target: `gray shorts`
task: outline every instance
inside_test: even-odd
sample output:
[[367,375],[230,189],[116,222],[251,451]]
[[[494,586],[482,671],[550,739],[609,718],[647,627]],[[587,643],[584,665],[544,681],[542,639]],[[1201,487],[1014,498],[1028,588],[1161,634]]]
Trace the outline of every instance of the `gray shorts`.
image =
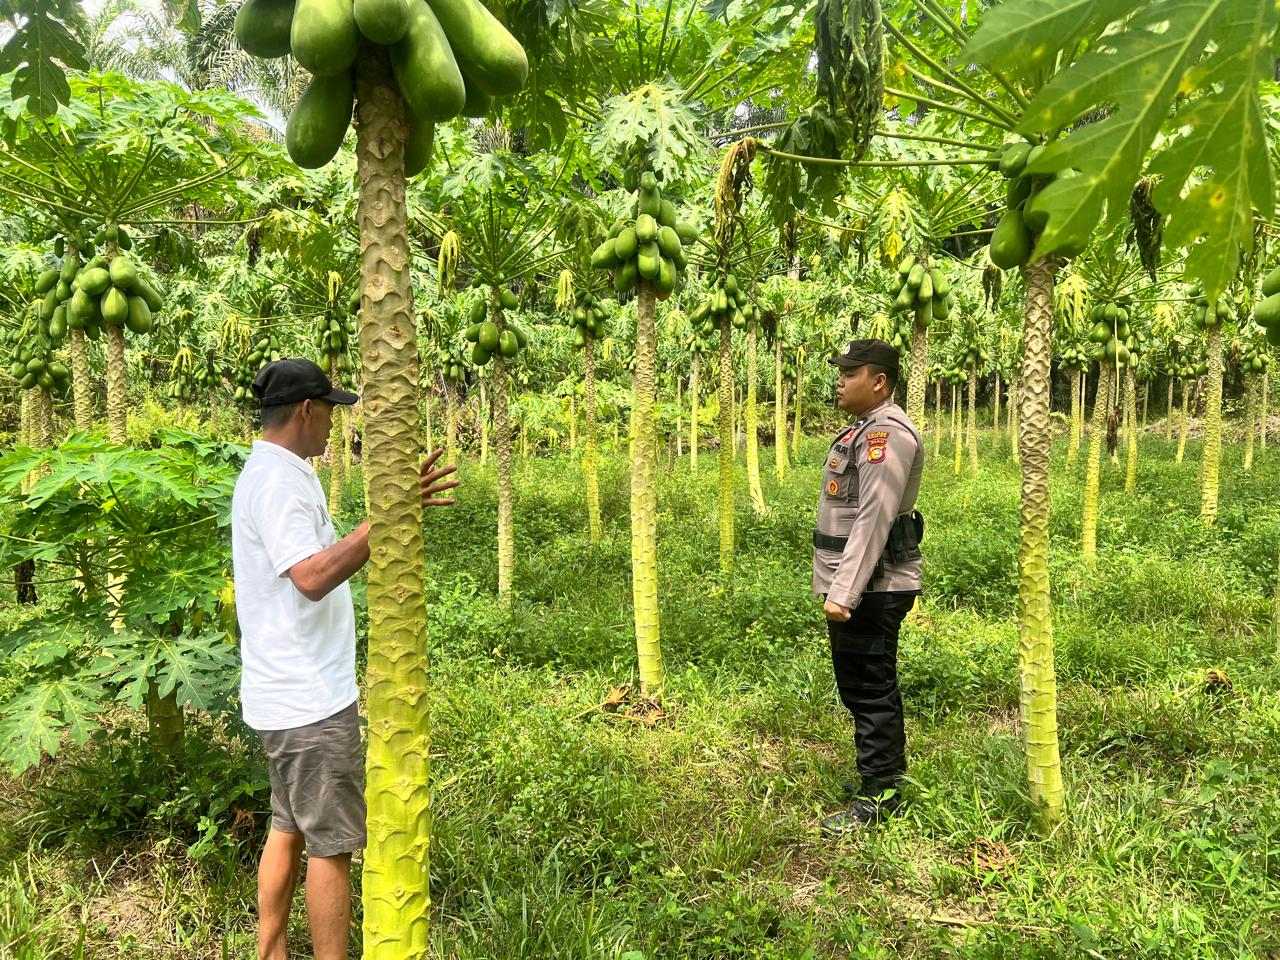
[[356,702],[322,720],[301,727],[274,731],[257,731],[267,754],[271,787],[272,827],[281,832],[302,833],[309,857],[333,856],[363,848],[366,843],[366,808],[364,794],[364,763]]

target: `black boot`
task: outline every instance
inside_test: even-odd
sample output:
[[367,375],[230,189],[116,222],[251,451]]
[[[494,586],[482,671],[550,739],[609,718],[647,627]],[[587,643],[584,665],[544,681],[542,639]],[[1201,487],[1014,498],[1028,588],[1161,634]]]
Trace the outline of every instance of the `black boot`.
[[838,837],[850,835],[868,827],[872,827],[896,814],[902,803],[902,781],[897,778],[865,778],[862,784],[862,788],[847,810],[824,818],[821,823],[821,832],[828,837]]

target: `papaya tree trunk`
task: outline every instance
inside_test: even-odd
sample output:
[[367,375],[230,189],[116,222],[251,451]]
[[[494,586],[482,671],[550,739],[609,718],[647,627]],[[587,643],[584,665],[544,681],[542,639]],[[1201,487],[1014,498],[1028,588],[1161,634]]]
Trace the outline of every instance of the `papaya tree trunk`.
[[1259,422],[1259,449],[1265,451],[1267,441],[1268,425],[1268,389],[1271,372],[1269,367],[1262,372],[1261,383],[1261,392]]
[[148,677],[144,703],[148,726],[148,735],[155,749],[166,759],[174,758],[181,750],[185,737],[184,711],[177,700],[176,689],[161,697],[155,677]]
[[86,339],[83,330],[75,329],[69,331],[69,349],[71,364],[74,420],[76,430],[86,432],[92,429],[92,384],[87,353]]
[[[505,360],[500,351],[493,354],[493,407],[498,495],[497,541],[498,561],[498,595],[504,603],[509,602],[514,562],[514,533],[512,491],[513,457],[511,428],[508,404],[508,389]],[[490,313],[501,332],[505,329],[501,308],[495,291]]]
[[1135,379],[1132,366],[1127,366],[1124,377],[1125,387],[1125,418],[1127,423],[1126,436],[1126,475],[1124,491],[1131,494],[1136,488],[1138,456],[1138,429]]
[[775,415],[774,420],[775,438],[774,442],[775,462],[775,478],[780,485],[783,481],[788,464],[787,449],[786,424],[785,383],[783,377],[783,358],[781,330],[775,332],[775,359],[774,398]]
[[992,426],[993,440],[998,441],[1000,436],[1001,430],[1000,416],[1001,412],[1001,391],[1002,387],[1000,370],[996,369],[994,375],[993,407]]
[[1207,380],[1207,397],[1204,424],[1204,442],[1201,471],[1201,519],[1210,525],[1215,522],[1218,508],[1220,469],[1222,446],[1222,405],[1223,371],[1222,332],[1220,324],[1213,324],[1208,331],[1209,355],[1209,372]]
[[115,325],[108,325],[105,330],[106,338],[106,368],[108,437],[112,443],[122,445],[127,442],[127,422],[128,398],[125,347],[123,327]]
[[455,395],[455,389],[450,380],[445,380],[443,390],[445,403],[446,425],[446,458],[448,463],[455,465],[458,461],[458,399]]
[[676,421],[673,436],[675,444],[675,454],[677,459],[683,455],[683,442],[684,438],[683,425],[683,409],[682,378],[676,374],[673,378],[675,387],[675,403]]
[[1256,416],[1256,382],[1253,376],[1245,373],[1244,377],[1245,385],[1245,448],[1242,467],[1244,471],[1250,471],[1253,465]]
[[1164,427],[1164,439],[1169,442],[1172,437],[1172,423],[1174,415],[1174,409],[1173,405],[1174,397],[1174,377],[1169,375],[1167,387],[1167,394],[1166,415]]
[[753,508],[757,515],[764,514],[767,510],[762,488],[759,457],[757,390],[757,368],[758,324],[753,322],[748,325],[747,350],[747,382],[745,392],[744,428],[749,492]]
[[428,687],[423,543],[417,430],[418,359],[406,219],[404,153],[407,130],[404,106],[391,74],[386,51],[368,43],[358,60],[356,117],[361,278],[360,342],[363,360],[363,468],[370,510],[368,583],[368,653],[365,680],[369,713],[366,793],[368,838],[363,867],[363,957],[367,960],[400,960],[427,955],[430,899],[428,877],[430,828]]
[[1050,505],[1048,475],[1051,448],[1050,383],[1052,297],[1055,268],[1054,261],[1042,257],[1026,266],[1026,321],[1023,365],[1019,380],[1021,492],[1018,597],[1019,629],[1020,705],[1030,797],[1047,829],[1063,821],[1065,812],[1056,717],[1056,689],[1049,567],[1049,537]]
[[590,538],[592,543],[599,543],[602,538],[602,528],[599,493],[596,382],[594,347],[594,336],[588,333],[584,347],[585,413],[585,449],[583,464],[586,491]]
[[792,437],[792,456],[798,456],[798,451],[801,435],[801,410],[803,391],[803,382],[804,372],[803,361],[804,355],[803,348],[798,348],[796,356],[796,382],[794,396],[794,423]]
[[958,477],[962,470],[964,439],[964,430],[961,389],[959,384],[952,384],[952,426],[954,462],[954,472]]
[[1149,401],[1150,393],[1150,381],[1144,381],[1144,385],[1141,409],[1140,431],[1145,432],[1148,420]]
[[939,457],[944,430],[943,407],[942,397],[943,395],[941,378],[934,381],[934,392],[935,396],[934,415],[935,422],[934,437],[934,442],[932,454],[935,458]]
[[1190,416],[1188,406],[1188,385],[1185,378],[1182,382],[1179,433],[1179,441],[1174,463],[1180,464],[1183,462],[1189,430],[1189,424]]
[[[34,605],[39,601],[35,580],[35,560],[27,559],[18,563],[13,570],[17,603]],[[21,390],[19,400],[19,441],[26,446],[35,446],[37,442],[33,425],[34,417],[33,409],[34,405],[32,390]],[[19,485],[20,492],[24,495],[28,493],[35,476],[34,471],[21,478]]]
[[435,448],[434,423],[434,390],[425,389],[420,386],[420,392],[422,396],[422,417],[426,440],[425,449],[432,452]]
[[926,387],[928,364],[928,328],[913,321],[907,390],[907,416],[919,428],[927,429],[925,413]]
[[343,441],[343,407],[339,405],[333,408],[332,425],[329,443],[330,470],[329,483],[328,508],[330,516],[337,516],[341,508],[343,481],[342,447]]
[[1014,462],[1019,463],[1020,457],[1019,450],[1020,408],[1022,389],[1022,376],[1015,376],[1010,385],[1008,408],[1009,419],[1008,428],[1010,433],[1011,455]]
[[734,563],[734,550],[735,498],[733,478],[734,458],[733,388],[731,321],[726,317],[720,323],[719,398],[719,515],[720,569],[726,572],[732,570]]
[[968,406],[967,443],[969,464],[971,473],[977,475],[979,467],[976,420],[977,415],[976,398],[978,379],[976,363],[971,363],[968,386]]
[[1081,440],[1080,422],[1082,394],[1080,377],[1076,371],[1071,371],[1071,390],[1070,429],[1067,454],[1067,465],[1073,465],[1077,458]]
[[690,461],[691,472],[696,474],[698,467],[699,439],[699,389],[700,353],[694,352],[691,361],[691,372],[689,392],[690,402],[690,416],[689,439]]
[[478,417],[479,421],[480,452],[479,461],[480,468],[484,469],[487,464],[489,444],[489,438],[488,434],[490,413],[490,403],[485,381],[481,379],[480,384]]
[[634,618],[641,692],[644,696],[653,699],[661,698],[664,682],[664,673],[660,645],[656,532],[657,501],[656,492],[657,442],[655,416],[656,362],[656,309],[655,290],[651,282],[642,279],[638,292],[631,453],[631,527]]
[[1089,434],[1089,446],[1082,506],[1082,555],[1087,558],[1096,558],[1096,544],[1101,466],[1101,454],[1106,428],[1107,411],[1111,408],[1111,396],[1112,366],[1104,361],[1100,365]]
[[575,453],[577,445],[577,418],[576,399],[573,393],[568,396],[569,446],[570,453]]

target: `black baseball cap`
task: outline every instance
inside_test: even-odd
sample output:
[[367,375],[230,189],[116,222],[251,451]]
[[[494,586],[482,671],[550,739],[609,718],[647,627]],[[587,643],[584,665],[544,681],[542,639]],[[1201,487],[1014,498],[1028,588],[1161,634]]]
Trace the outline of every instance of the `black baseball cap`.
[[886,341],[870,338],[852,340],[844,353],[829,359],[829,363],[838,367],[856,367],[868,364],[873,364],[897,372],[900,367],[899,351]]
[[324,399],[333,403],[347,405],[356,403],[360,399],[357,394],[334,387],[318,365],[307,358],[284,358],[268,363],[258,372],[252,384],[252,389],[263,408],[297,403],[306,400]]

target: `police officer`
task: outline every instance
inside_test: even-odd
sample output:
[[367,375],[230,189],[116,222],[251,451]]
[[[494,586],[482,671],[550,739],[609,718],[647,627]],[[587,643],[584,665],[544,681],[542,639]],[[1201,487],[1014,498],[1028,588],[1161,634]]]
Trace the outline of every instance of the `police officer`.
[[839,698],[854,717],[859,784],[845,783],[845,790],[855,796],[849,809],[823,819],[822,831],[836,837],[879,822],[897,809],[906,766],[903,709],[897,680],[897,647],[900,625],[920,593],[922,520],[914,508],[924,464],[924,446],[917,428],[892,398],[899,378],[899,352],[884,340],[853,340],[844,353],[828,361],[839,368],[837,403],[855,422],[840,431],[828,452],[814,535],[813,591],[823,599]]

